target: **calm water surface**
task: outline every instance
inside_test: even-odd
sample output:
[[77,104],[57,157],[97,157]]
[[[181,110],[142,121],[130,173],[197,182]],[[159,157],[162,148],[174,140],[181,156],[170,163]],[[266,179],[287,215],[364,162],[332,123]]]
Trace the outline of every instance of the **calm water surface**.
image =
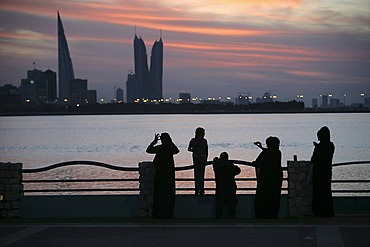
[[[145,153],[146,146],[153,140],[154,133],[169,132],[181,152],[175,156],[176,166],[191,165],[191,155],[187,150],[189,140],[193,137],[196,127],[201,126],[206,129],[206,137],[209,143],[209,160],[226,150],[232,159],[253,161],[261,151],[252,144],[258,140],[263,143],[266,138],[271,135],[279,137],[281,141],[281,150],[283,154],[283,166],[287,160],[292,160],[293,155],[297,155],[299,160],[309,160],[313,150],[312,141],[316,141],[316,131],[326,124],[330,129],[335,146],[334,163],[359,160],[370,160],[370,114],[366,113],[362,114],[346,114],[236,114],[214,115],[114,115],[80,116],[46,116],[0,117],[0,157],[2,162],[22,162],[25,168],[34,168],[69,160],[94,160],[120,166],[135,166],[142,161],[152,160],[153,156]],[[364,177],[368,179],[370,172],[369,166],[356,166],[351,168],[335,168],[334,173],[334,178],[345,178]],[[57,177],[66,178],[71,178],[80,172],[84,174],[86,169],[75,167],[57,171]],[[88,177],[96,177],[105,172],[95,168],[95,173],[89,173]],[[207,167],[207,176],[212,176],[212,170]],[[112,176],[121,176],[115,172]]]

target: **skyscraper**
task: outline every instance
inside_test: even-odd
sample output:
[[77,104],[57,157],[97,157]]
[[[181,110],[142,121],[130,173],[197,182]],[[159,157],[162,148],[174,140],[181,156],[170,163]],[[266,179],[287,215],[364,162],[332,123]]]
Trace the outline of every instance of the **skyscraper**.
[[[135,34],[134,43],[134,66],[136,82],[135,83],[135,91],[136,95],[132,98],[139,98],[140,100],[143,98],[148,98],[148,95],[149,96],[147,92],[149,90],[145,90],[148,79],[148,66],[146,48],[143,39]],[[130,98],[132,97],[128,97],[126,98]]]
[[152,49],[151,56],[150,71],[149,69],[146,48],[143,39],[135,34],[134,43],[134,60],[135,74],[129,73],[127,83],[126,81],[127,103],[133,103],[137,99],[141,101],[146,100],[159,100],[163,98],[163,42],[161,37],[158,41],[155,41]]
[[150,79],[152,82],[153,86],[152,91],[154,100],[155,99],[162,99],[163,97],[163,88],[162,90],[163,81],[162,83],[163,77],[163,45],[162,38],[159,39],[161,40],[155,42],[153,46],[151,55],[150,74]]
[[59,99],[62,101],[70,98],[70,82],[75,79],[73,67],[71,57],[69,51],[66,37],[64,33],[64,29],[62,23],[59,13],[57,11],[58,27],[58,66],[59,88]]

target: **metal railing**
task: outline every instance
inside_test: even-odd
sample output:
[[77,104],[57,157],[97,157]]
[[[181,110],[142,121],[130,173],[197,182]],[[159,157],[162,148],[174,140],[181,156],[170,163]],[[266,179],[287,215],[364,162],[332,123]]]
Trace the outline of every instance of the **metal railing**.
[[[359,180],[332,180],[332,184],[345,184],[349,183],[354,184],[361,184],[370,183],[370,180],[366,179],[366,180],[357,179]],[[337,163],[332,164],[333,169],[334,168],[337,167],[353,165],[370,165],[370,161],[355,161],[351,162],[347,162]],[[348,190],[349,189],[343,190],[337,189],[333,189],[332,192],[335,193],[360,193],[358,194],[366,193],[370,193],[370,189],[366,189]],[[369,188],[370,188],[370,186],[366,187]]]
[[[68,166],[87,165],[105,168],[118,171],[135,172],[138,174],[140,168],[136,167],[121,167],[94,161],[69,161],[55,164],[40,168],[28,169],[23,169],[22,174],[30,174],[43,172]],[[139,186],[135,187],[127,188],[119,188],[60,188],[52,189],[48,188],[32,189],[24,189],[23,193],[48,193],[71,192],[139,192]],[[138,178],[107,179],[103,178],[104,179],[23,179],[23,184],[35,184],[68,183],[86,183],[109,182],[113,183],[118,182],[139,182]],[[230,160],[235,164],[254,167],[251,162],[239,160]],[[192,165],[187,165],[189,166],[175,167],[175,171],[178,172],[191,170],[195,167]],[[256,182],[257,178],[240,178],[236,177],[236,182]],[[256,191],[255,187],[238,186],[238,191]],[[194,178],[176,178],[176,182],[187,182],[191,183],[194,182]],[[195,187],[185,187],[177,186],[176,191],[193,191]],[[215,182],[215,178],[205,178],[205,182]],[[215,191],[215,187],[209,187],[204,189],[207,191]],[[208,161],[206,166],[213,164],[213,161]],[[287,187],[283,187],[282,190],[287,192]],[[286,167],[282,169],[286,172]],[[285,182],[288,179],[284,178]]]
[[[21,173],[25,174],[38,173],[47,171],[63,167],[70,166],[83,165],[87,165],[105,168],[117,171],[136,172],[140,171],[138,167],[124,167],[116,166],[105,163],[94,161],[68,161],[55,164],[40,168],[30,169],[23,169]],[[131,191],[136,192],[140,191],[138,187],[134,188],[71,188],[63,189],[65,188],[49,189],[23,189],[23,193],[40,193],[63,192],[126,192]],[[47,183],[85,183],[108,182],[139,182],[139,178],[123,178],[121,179],[28,179],[23,179],[23,184],[38,183],[44,184]]]
[[[136,167],[122,167],[94,161],[69,161],[55,164],[40,168],[30,169],[23,169],[21,173],[27,174],[43,172],[67,166],[86,165],[101,167],[117,171],[134,172],[138,174],[140,168]],[[125,178],[115,179],[104,178],[102,179],[25,179],[21,182],[25,184],[71,183],[87,183],[108,182],[112,183],[121,182],[135,182],[139,183],[139,178]],[[139,186],[135,187],[125,188],[78,188],[34,189],[24,189],[23,192],[28,193],[35,193],[76,192],[139,192]],[[335,167],[362,164],[370,164],[370,161],[355,161],[353,162],[336,163],[331,166]],[[370,180],[333,180],[332,184],[355,183],[370,183]],[[366,189],[364,190],[333,190],[332,193],[370,193],[370,190]],[[255,182],[258,180],[254,177],[250,178],[236,177],[236,182]],[[235,164],[246,166],[253,167],[252,163],[250,162],[239,160],[230,160]],[[187,166],[175,167],[175,171],[178,172],[191,170],[194,168],[192,164]],[[255,191],[256,187],[238,186],[238,191]],[[176,182],[194,182],[194,178],[180,178],[176,177]],[[177,186],[176,191],[193,191],[195,188]],[[205,178],[205,182],[214,182],[215,178]],[[206,187],[205,191],[214,191],[215,187]],[[289,187],[283,186],[281,191],[287,191]],[[208,161],[206,165],[212,165],[214,161]],[[287,176],[285,175],[282,182],[288,181]],[[287,170],[287,167],[283,167],[283,172],[286,174]]]

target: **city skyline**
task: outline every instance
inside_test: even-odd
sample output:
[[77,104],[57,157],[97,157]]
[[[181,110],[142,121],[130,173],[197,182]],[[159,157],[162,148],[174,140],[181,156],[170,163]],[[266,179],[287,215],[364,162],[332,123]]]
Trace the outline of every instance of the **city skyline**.
[[355,1],[316,1],[308,3],[299,0],[287,1],[268,0],[263,3],[256,1],[227,1],[217,0],[189,1],[185,4],[164,0],[154,2],[148,1],[50,1],[36,0],[31,2],[18,0],[10,1],[5,0],[0,2],[0,64],[0,85],[8,84],[19,85],[26,71],[32,68],[32,64],[35,60],[38,69],[57,71],[58,65],[57,50],[57,32],[55,15],[58,10],[63,16],[63,25],[68,37],[68,43],[76,74],[89,80],[89,85],[98,91],[98,98],[112,99],[114,86],[124,88],[128,71],[134,70],[132,42],[135,25],[139,36],[148,41],[157,39],[162,28],[165,45],[164,51],[163,96],[176,98],[180,92],[189,92],[193,96],[202,97],[235,96],[240,92],[252,92],[254,99],[269,91],[281,101],[295,99],[297,94],[303,94],[306,105],[311,105],[312,98],[318,98],[320,94],[331,94],[342,101],[345,93],[347,104],[361,102],[361,93],[370,94],[370,19],[370,3],[363,0]]

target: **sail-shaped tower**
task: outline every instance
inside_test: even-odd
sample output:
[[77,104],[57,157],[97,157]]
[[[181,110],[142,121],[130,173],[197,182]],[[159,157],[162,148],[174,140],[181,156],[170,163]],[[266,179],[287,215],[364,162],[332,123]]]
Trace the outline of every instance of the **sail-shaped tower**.
[[70,94],[70,85],[71,81],[75,79],[71,56],[70,55],[67,40],[64,31],[63,25],[60,16],[59,12],[57,12],[58,26],[58,69],[59,91],[59,100],[64,101],[70,99],[71,95]]

